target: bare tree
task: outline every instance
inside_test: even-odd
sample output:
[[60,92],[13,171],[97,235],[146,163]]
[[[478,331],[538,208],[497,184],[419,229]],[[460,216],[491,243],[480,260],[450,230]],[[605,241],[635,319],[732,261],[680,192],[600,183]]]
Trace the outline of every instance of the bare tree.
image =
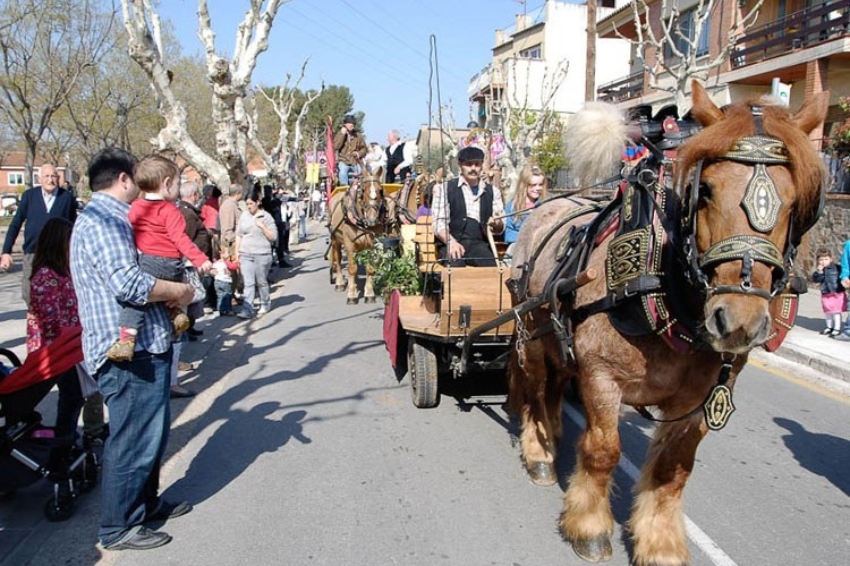
[[534,146],[548,135],[559,119],[553,109],[553,100],[567,76],[569,64],[566,59],[557,62],[553,68],[544,67],[540,84],[539,99],[532,101],[530,65],[526,67],[527,74],[524,80],[518,80],[517,59],[513,59],[510,63],[510,80],[502,95],[501,108],[503,118],[502,129],[506,150],[499,158],[502,180],[502,187],[508,199],[514,194],[518,181],[519,173],[528,162]]
[[215,129],[216,151],[214,156],[202,149],[189,133],[186,108],[170,86],[174,76],[164,61],[161,37],[161,23],[149,0],[121,0],[125,25],[129,35],[129,51],[131,56],[146,72],[158,98],[160,112],[167,123],[156,138],[157,149],[174,151],[221,188],[223,193],[228,194],[232,182],[242,181],[246,173],[247,134],[250,127],[244,103],[250,92],[251,79],[259,54],[267,50],[269,34],[278,9],[286,0],[250,0],[248,9],[237,29],[234,53],[230,59],[217,55],[215,47],[215,37],[206,0],[198,0],[199,36],[204,46],[206,57],[207,78],[212,85],[212,120]]
[[29,2],[9,1],[4,3],[0,16],[2,20],[0,38],[0,114],[6,118],[15,135],[22,139],[26,148],[25,181],[29,187],[33,184],[33,168],[39,145],[49,133],[52,118],[68,102],[83,72],[98,63],[102,57],[113,45],[115,12],[103,12],[97,0],[36,0]]
[[744,10],[739,9],[742,3],[733,3],[733,16],[724,41],[719,42],[720,50],[713,56],[708,57],[699,48],[706,40],[707,27],[716,0],[699,0],[693,9],[681,12],[673,0],[662,0],[653,3],[647,0],[631,0],[636,32],[636,39],[627,38],[618,31],[618,36],[629,41],[636,46],[636,54],[650,78],[649,86],[654,89],[671,92],[678,107],[683,110],[687,107],[686,89],[692,79],[707,80],[711,71],[719,67],[728,60],[737,38],[744,34],[755,22],[764,0],[758,0]]
[[257,127],[259,123],[259,104],[254,104],[248,135],[248,139],[263,161],[267,169],[276,180],[283,180],[287,177],[292,157],[300,150],[303,135],[302,131],[306,116],[311,104],[320,96],[322,91],[307,91],[304,95],[303,103],[294,120],[294,132],[290,135],[289,127],[290,119],[298,101],[300,92],[298,86],[304,77],[309,58],[302,65],[299,76],[290,88],[290,82],[292,78],[292,74],[287,74],[284,85],[271,89],[271,94],[263,88],[256,88],[255,92],[263,96],[271,105],[274,113],[279,121],[276,143],[268,152],[257,134]]

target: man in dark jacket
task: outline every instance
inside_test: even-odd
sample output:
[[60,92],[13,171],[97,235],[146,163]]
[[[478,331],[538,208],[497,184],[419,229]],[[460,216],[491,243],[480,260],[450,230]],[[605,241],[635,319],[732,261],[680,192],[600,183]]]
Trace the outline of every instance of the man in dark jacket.
[[63,217],[74,223],[77,215],[76,201],[72,193],[59,187],[59,176],[55,167],[51,164],[45,164],[41,166],[39,174],[41,185],[28,190],[24,193],[13,219],[8,229],[0,258],[0,269],[5,271],[12,266],[13,260],[11,253],[22,225],[24,228],[22,290],[22,297],[29,308],[32,262],[37,240],[45,223],[52,217]]
[[[192,241],[209,259],[213,259],[211,234],[206,228],[200,215],[201,195],[197,184],[189,182],[181,184],[180,191],[180,198],[177,202],[178,208],[181,212],[186,222],[186,234]],[[189,305],[187,312],[190,322],[190,327],[186,334],[191,342],[204,333],[194,327],[197,319],[203,316],[203,301],[199,301]],[[206,292],[209,293],[212,286],[211,276],[205,275],[202,279]],[[171,393],[175,392],[174,386]]]
[[364,136],[356,128],[356,121],[354,115],[346,115],[343,120],[343,125],[339,132],[334,136],[333,143],[333,148],[338,154],[339,185],[349,185],[349,170],[359,175],[361,173],[360,166],[361,161],[366,154],[368,149]]

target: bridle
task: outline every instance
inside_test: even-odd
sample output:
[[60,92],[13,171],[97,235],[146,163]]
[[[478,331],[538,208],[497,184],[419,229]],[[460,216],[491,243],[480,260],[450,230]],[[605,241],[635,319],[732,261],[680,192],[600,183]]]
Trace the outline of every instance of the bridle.
[[[701,160],[696,163],[690,185],[685,190],[685,209],[681,219],[681,234],[686,266],[685,276],[692,285],[702,288],[707,296],[722,294],[739,294],[757,296],[769,301],[786,287],[797,252],[792,237],[793,222],[789,222],[784,254],[771,240],[759,235],[737,235],[719,241],[700,254],[696,242],[697,235],[696,218],[700,195],[701,177],[704,164]],[[771,165],[792,165],[785,142],[763,133],[763,107],[754,105],[750,107],[757,134],[737,140],[729,151],[716,161],[731,161],[748,165],[753,171],[741,202],[750,225],[756,232],[766,234],[774,230],[783,203],[766,166]],[[730,261],[741,261],[740,285],[712,285],[705,271]],[[755,262],[767,265],[773,273],[771,291],[752,286],[752,272]]]
[[[370,176],[363,179],[358,185],[356,189],[356,201],[361,204],[362,210],[359,211],[359,215],[366,228],[370,228],[382,223],[384,212],[384,202],[382,194],[382,184],[374,177]],[[370,210],[374,214],[369,214]]]

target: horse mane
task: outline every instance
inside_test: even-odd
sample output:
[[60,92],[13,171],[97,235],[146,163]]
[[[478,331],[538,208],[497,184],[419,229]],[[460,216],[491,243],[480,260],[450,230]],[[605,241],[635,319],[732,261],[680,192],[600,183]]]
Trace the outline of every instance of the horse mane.
[[817,208],[820,199],[821,189],[826,179],[826,169],[806,133],[795,125],[790,111],[770,97],[761,97],[726,108],[723,119],[703,129],[680,147],[676,173],[677,185],[681,191],[687,184],[687,177],[698,160],[710,161],[722,158],[730,149],[734,142],[744,137],[755,135],[755,126],[751,111],[752,104],[762,106],[764,113],[764,133],[785,143],[792,165],[790,169],[794,185],[797,191],[796,211],[809,211]]
[[623,150],[627,142],[629,129],[624,114],[614,106],[606,103],[591,102],[573,116],[567,125],[565,151],[572,171],[579,179],[581,185],[585,187],[594,183],[599,179],[607,177],[617,170]]

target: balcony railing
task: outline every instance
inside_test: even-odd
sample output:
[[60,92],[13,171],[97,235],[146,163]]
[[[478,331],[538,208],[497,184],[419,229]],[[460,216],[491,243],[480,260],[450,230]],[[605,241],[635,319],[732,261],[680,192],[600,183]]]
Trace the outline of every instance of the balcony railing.
[[597,90],[597,100],[607,102],[619,102],[639,97],[643,93],[644,87],[644,72],[639,72],[602,85]]
[[838,37],[850,35],[850,0],[837,0],[817,7],[808,8],[776,20],[760,27],[751,29],[737,40],[731,56],[732,68],[738,68],[832,40]]

